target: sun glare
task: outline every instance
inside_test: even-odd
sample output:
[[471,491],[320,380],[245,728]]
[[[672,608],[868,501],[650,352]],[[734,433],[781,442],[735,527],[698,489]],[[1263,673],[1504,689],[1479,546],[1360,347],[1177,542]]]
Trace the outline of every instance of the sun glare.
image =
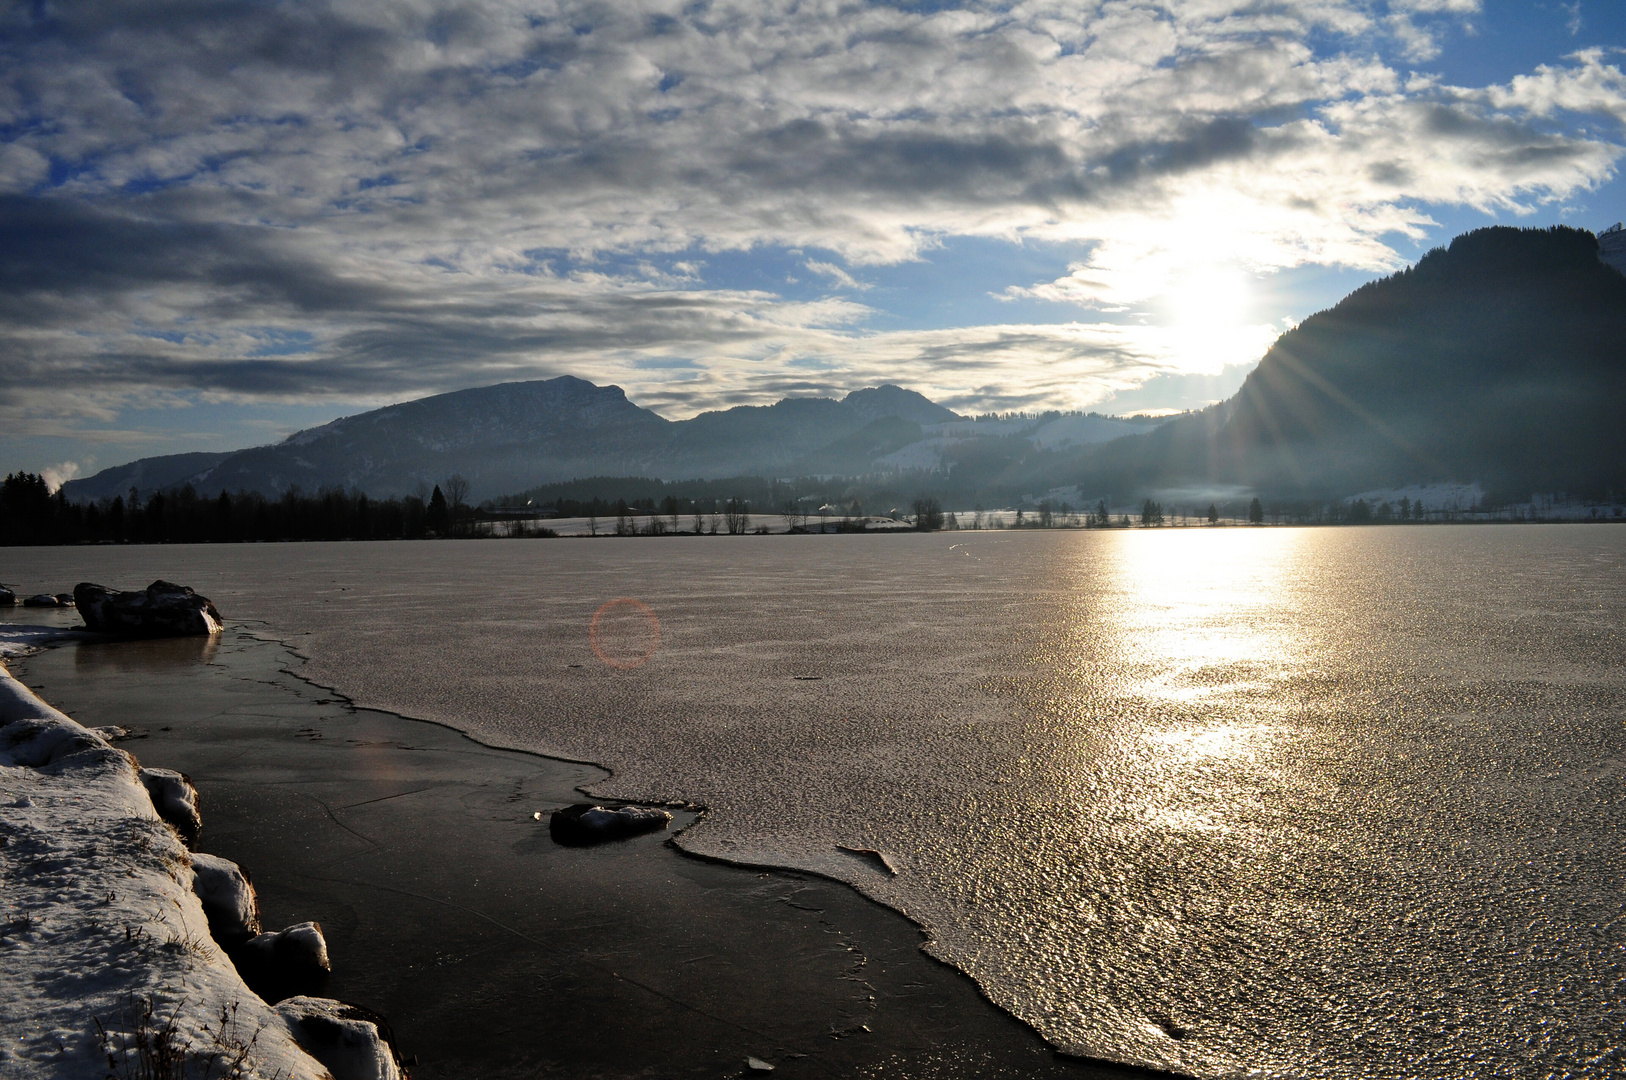
[[1192,373],[1217,374],[1228,365],[1257,362],[1279,331],[1273,325],[1253,319],[1251,277],[1240,267],[1231,263],[1201,262],[1171,274],[1161,306],[1170,360],[1178,369]]
[[1237,268],[1223,265],[1210,264],[1192,268],[1178,275],[1172,283],[1170,303],[1174,320],[1180,326],[1196,331],[1234,328],[1244,323],[1248,298],[1248,284],[1242,272]]

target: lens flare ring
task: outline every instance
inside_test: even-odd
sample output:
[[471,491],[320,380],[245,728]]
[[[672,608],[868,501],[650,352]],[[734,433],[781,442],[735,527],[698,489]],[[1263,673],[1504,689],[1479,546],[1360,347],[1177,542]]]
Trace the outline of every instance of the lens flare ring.
[[[612,668],[624,670],[638,668],[644,665],[658,649],[660,644],[660,623],[652,609],[641,601],[630,597],[619,597],[606,602],[597,609],[592,617],[589,628],[589,642],[594,653],[604,664]],[[606,652],[600,622],[608,615],[624,614],[641,614],[648,628],[649,646],[640,654],[633,657],[618,657]],[[631,609],[624,613],[617,609]]]

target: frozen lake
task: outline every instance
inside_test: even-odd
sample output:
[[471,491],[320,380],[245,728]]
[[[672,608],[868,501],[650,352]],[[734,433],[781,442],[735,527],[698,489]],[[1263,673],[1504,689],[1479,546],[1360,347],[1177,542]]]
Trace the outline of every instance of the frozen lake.
[[[993,999],[1065,1049],[1209,1076],[1608,1076],[1624,1071],[1618,1004],[1626,994],[1626,853],[1622,847],[1626,761],[1626,529],[1603,526],[1508,527],[1024,532],[6,550],[1,574],[23,594],[91,580],[126,588],[169,577],[211,595],[230,622],[248,622],[312,658],[307,674],[365,705],[448,723],[490,743],[600,762],[615,771],[602,794],[705,804],[711,812],[682,842],[698,852],[827,872],[929,926],[933,952],[973,975]],[[882,850],[897,876],[840,846]]]

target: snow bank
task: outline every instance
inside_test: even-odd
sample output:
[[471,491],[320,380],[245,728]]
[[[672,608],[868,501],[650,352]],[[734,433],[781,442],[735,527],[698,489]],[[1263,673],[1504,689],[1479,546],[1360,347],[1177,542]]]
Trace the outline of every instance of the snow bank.
[[[328,1071],[298,1048],[284,1018],[251,992],[210,934],[202,906],[194,893],[191,856],[175,832],[160,820],[131,757],[39,699],[0,667],[0,1004],[0,1079],[145,1075],[157,1056],[180,1053],[193,1062],[186,1074],[324,1080]],[[0,633],[0,656],[19,654],[62,632],[42,627],[5,627]]]

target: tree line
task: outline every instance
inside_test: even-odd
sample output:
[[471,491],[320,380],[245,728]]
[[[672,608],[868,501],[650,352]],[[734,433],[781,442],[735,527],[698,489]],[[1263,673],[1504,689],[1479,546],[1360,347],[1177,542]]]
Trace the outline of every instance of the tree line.
[[[659,481],[644,481],[646,494],[611,499],[590,491],[607,480],[583,481],[568,495],[559,484],[546,505],[515,498],[471,506],[468,481],[453,475],[429,494],[374,499],[361,492],[329,490],[307,495],[296,488],[271,498],[251,491],[205,497],[189,486],[78,503],[52,491],[40,475],[19,471],[0,481],[0,546],[97,543],[211,543],[549,536],[554,533],[539,521],[553,515],[587,519],[592,535],[642,535],[769,532],[763,516],[779,516],[788,532],[856,531],[865,527],[865,507],[852,493],[758,479],[761,501],[725,493],[722,481],[706,481],[691,495],[681,496]],[[1463,512],[1427,509],[1407,498],[1373,505],[1362,499],[1329,503],[1251,503],[1167,508],[1154,499],[1145,500],[1138,515],[1120,512],[1114,520],[1104,498],[1083,509],[1048,499],[1017,511],[1009,524],[979,505],[972,511],[946,512],[937,495],[917,495],[900,508],[888,508],[877,516],[907,520],[919,530],[1001,528],[1118,528],[1220,523],[1221,518],[1260,524],[1335,525],[1400,524],[1458,520]],[[1518,520],[1543,520],[1538,513]]]
[[204,498],[188,485],[177,490],[142,493],[132,488],[128,495],[78,504],[50,491],[43,477],[24,472],[9,474],[0,485],[0,545],[41,545],[94,543],[221,543],[267,541],[413,539],[455,534],[462,523],[473,517],[466,507],[455,508],[437,486],[429,501],[412,495],[375,500],[360,492],[325,491],[308,495],[294,489],[274,498],[247,491]]

